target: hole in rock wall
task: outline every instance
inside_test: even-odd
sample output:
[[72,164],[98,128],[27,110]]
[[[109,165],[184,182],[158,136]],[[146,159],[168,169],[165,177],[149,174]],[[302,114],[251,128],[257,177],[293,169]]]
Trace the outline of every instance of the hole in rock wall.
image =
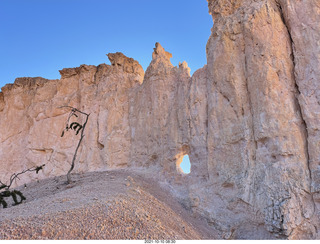
[[189,174],[191,171],[191,165],[189,156],[187,154],[185,155],[184,155],[178,159],[177,164],[177,168],[178,172],[186,174]]

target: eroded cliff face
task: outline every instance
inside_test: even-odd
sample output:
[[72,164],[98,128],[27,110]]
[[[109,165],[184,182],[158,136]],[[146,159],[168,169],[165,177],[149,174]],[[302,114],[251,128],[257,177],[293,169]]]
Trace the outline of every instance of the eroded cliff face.
[[210,173],[217,172],[217,176],[212,180],[217,183],[226,181],[233,192],[231,197],[235,196],[264,214],[264,223],[269,231],[279,237],[300,238],[314,238],[317,234],[318,217],[317,192],[319,187],[317,173],[319,169],[315,162],[317,157],[319,136],[314,122],[318,119],[317,111],[320,105],[315,102],[318,79],[316,75],[319,71],[319,32],[320,9],[317,1],[225,1],[209,1],[209,7],[214,20],[212,35],[207,43],[208,73],[208,148]]
[[135,94],[131,105],[130,116],[132,142],[131,159],[134,166],[138,166],[147,167],[156,163],[160,165],[169,175],[176,174],[176,165],[172,163],[176,161],[187,150],[188,144],[188,129],[186,123],[188,119],[187,108],[187,89],[190,78],[190,70],[185,62],[176,67],[171,64],[170,59],[172,55],[164,50],[160,44],[156,43],[154,50],[152,61],[146,72],[143,84],[135,90]]
[[[86,66],[61,70],[61,80],[48,80],[41,78],[18,78],[14,84],[5,86],[0,94],[0,179],[8,179],[12,173],[36,165],[47,163],[43,174],[36,177],[46,177],[67,174],[78,138],[71,133],[60,138],[69,110],[58,108],[65,105],[72,106],[91,114],[89,120],[74,172],[129,168],[142,172],[170,187],[182,204],[194,213],[205,217],[210,225],[221,233],[221,239],[239,238],[256,239],[265,238],[314,239],[319,238],[320,177],[319,168],[320,149],[319,120],[320,109],[318,91],[320,72],[320,6],[317,0],[292,1],[288,0],[208,0],[209,10],[213,17],[214,25],[207,46],[207,65],[196,71],[190,78],[190,70],[185,62],[174,68],[170,61],[171,55],[157,43],[152,56],[152,60],[145,74],[138,62],[119,53],[108,55],[112,65]],[[187,175],[182,173],[179,164],[184,154],[190,155],[191,173]],[[36,178],[26,175],[19,183],[23,183]]]
[[[63,138],[59,137],[65,125],[70,110],[59,107],[69,105],[91,114],[86,130],[83,145],[78,156],[76,171],[81,172],[93,170],[101,170],[109,168],[117,168],[126,167],[129,161],[130,143],[131,138],[129,132],[129,99],[131,90],[142,82],[144,74],[142,67],[134,60],[126,57],[120,53],[108,54],[112,65],[101,64],[97,67],[84,65],[77,68],[70,68],[61,70],[61,80],[48,80],[41,78],[17,78],[14,84],[9,84],[2,88],[3,105],[0,114],[0,137],[1,179],[9,179],[11,174],[25,168],[46,163],[43,174],[36,177],[46,177],[64,174],[70,167],[76,144],[79,138],[69,131]],[[26,174],[19,184],[30,180]],[[79,122],[83,123],[85,118],[80,118]]]

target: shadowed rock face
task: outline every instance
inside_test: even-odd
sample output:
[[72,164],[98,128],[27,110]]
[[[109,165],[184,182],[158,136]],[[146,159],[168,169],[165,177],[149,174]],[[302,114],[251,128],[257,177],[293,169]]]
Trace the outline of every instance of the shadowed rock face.
[[[0,99],[0,179],[8,179],[13,172],[18,172],[27,167],[47,163],[42,178],[67,173],[78,138],[71,134],[60,138],[69,111],[57,108],[64,105],[73,106],[90,114],[89,120],[76,167],[77,172],[124,168],[134,168],[151,175],[162,184],[170,185],[173,192],[185,207],[207,218],[208,223],[221,232],[221,238],[264,238],[314,239],[319,238],[319,195],[320,121],[319,83],[320,71],[320,6],[317,0],[292,1],[286,0],[208,0],[209,10],[213,17],[214,25],[207,46],[207,65],[197,71],[190,77],[190,70],[185,62],[174,68],[170,61],[171,55],[157,42],[152,56],[152,60],[145,74],[138,62],[119,53],[108,55],[112,65],[86,66],[61,70],[61,80],[48,80],[41,78],[18,78],[14,84],[3,86]],[[191,174],[185,175],[178,170],[177,163],[185,153],[189,155],[191,163]],[[19,183],[35,180],[26,175]]]

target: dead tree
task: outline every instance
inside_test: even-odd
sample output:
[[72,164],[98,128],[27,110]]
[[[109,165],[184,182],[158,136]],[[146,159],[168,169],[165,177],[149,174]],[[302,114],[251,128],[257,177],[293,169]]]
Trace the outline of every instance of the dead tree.
[[[81,130],[80,137],[72,160],[71,167],[68,172],[67,175],[67,183],[70,184],[71,182],[71,175],[70,177],[71,172],[74,168],[78,150],[82,141],[84,137],[84,130],[88,121],[89,116],[90,114],[85,113],[73,107],[69,106],[63,106],[59,108],[67,108],[71,109],[68,118],[66,122],[66,126],[62,132],[61,137],[65,136],[64,135],[65,131],[69,131],[69,129],[76,131],[76,135],[78,135]],[[86,118],[84,124],[81,125],[80,123],[76,122],[74,122],[70,123],[70,119],[74,116],[78,118],[79,116],[76,114],[79,113],[86,116]]]
[[[6,198],[7,198],[11,196],[14,202],[14,205],[17,205],[22,203],[22,201],[26,200],[26,199],[22,193],[21,191],[15,190],[11,191],[10,188],[15,180],[18,179],[19,179],[19,175],[29,172],[36,171],[37,175],[39,171],[42,170],[45,165],[44,163],[43,165],[30,168],[19,173],[15,173],[11,175],[9,184],[6,184],[0,181],[0,205],[2,205],[4,209],[5,208],[7,207],[7,202],[3,199]],[[17,195],[18,196],[20,197],[20,200],[18,201]]]

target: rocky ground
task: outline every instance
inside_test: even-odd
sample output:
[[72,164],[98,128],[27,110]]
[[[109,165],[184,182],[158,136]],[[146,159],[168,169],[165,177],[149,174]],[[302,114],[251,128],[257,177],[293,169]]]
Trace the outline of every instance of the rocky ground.
[[0,209],[0,239],[216,239],[218,235],[212,229],[205,221],[193,215],[180,204],[168,191],[152,180],[131,172],[122,170],[102,172],[94,172],[73,175],[73,183],[68,186],[65,182],[67,177],[61,176],[34,182],[20,188],[28,200],[17,206],[11,206],[6,209]]

